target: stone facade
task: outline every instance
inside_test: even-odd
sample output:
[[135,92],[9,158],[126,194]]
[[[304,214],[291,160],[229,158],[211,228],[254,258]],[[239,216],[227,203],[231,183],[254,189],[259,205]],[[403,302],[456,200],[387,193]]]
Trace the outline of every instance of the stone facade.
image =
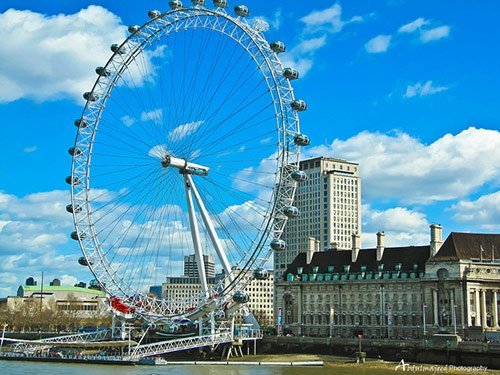
[[440,226],[431,226],[431,245],[394,248],[384,248],[383,243],[383,233],[379,233],[377,249],[356,249],[357,240],[353,239],[353,249],[346,251],[316,252],[313,238],[309,250],[305,253],[301,253],[288,268],[283,279],[276,283],[278,307],[282,309],[283,332],[298,335],[351,337],[361,332],[367,337],[409,338],[445,332],[471,338],[482,339],[485,333],[500,330],[498,311],[500,284],[500,235],[453,233],[442,243]]

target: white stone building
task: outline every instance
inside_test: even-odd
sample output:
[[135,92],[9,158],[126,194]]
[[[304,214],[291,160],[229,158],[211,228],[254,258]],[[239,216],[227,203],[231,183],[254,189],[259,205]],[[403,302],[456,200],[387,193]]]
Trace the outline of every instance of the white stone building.
[[360,331],[367,337],[409,338],[444,332],[474,339],[482,339],[492,334],[500,335],[499,320],[500,262],[500,234],[451,233],[443,244],[441,225],[432,225],[430,245],[386,248],[384,244],[384,232],[378,232],[377,247],[370,249],[360,249],[358,237],[354,235],[351,250],[317,252],[314,238],[310,240],[310,245],[306,252],[300,253],[289,266],[283,278],[276,281],[278,306],[283,312],[283,331],[299,335],[351,337]]

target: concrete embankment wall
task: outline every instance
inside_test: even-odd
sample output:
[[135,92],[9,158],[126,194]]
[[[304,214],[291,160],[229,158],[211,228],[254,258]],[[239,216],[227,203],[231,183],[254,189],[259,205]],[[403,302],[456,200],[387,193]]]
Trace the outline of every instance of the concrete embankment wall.
[[[453,343],[428,340],[395,340],[373,339],[362,339],[362,351],[366,351],[368,358],[381,358],[388,361],[399,361],[403,359],[408,362],[474,366],[482,365],[492,369],[500,369],[500,344],[476,342],[463,342]],[[285,337],[267,336],[258,344],[258,352],[262,354],[302,353],[313,354],[327,354],[354,357],[354,353],[358,351],[358,338],[332,338],[306,337]]]

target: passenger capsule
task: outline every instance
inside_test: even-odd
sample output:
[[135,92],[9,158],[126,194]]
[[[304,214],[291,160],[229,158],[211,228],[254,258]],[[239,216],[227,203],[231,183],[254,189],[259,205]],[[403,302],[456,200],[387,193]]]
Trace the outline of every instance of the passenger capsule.
[[76,207],[74,209],[72,204],[70,204],[66,206],[66,211],[70,213],[78,213],[82,211],[81,207],[78,205],[74,206]]
[[109,77],[111,75],[111,71],[103,67],[97,67],[95,70],[98,75],[102,77]]
[[286,243],[284,240],[278,239],[273,239],[270,244],[270,246],[272,249],[277,251],[286,249]]
[[153,20],[161,17],[161,12],[157,10],[152,10],[148,12],[148,17]]
[[86,237],[85,233],[80,233],[80,235],[77,234],[79,233],[75,231],[73,232],[72,232],[70,236],[73,240],[78,241],[78,240],[82,240]]
[[239,5],[234,8],[234,12],[239,16],[241,17],[245,17],[249,16],[249,8],[244,5]]
[[72,156],[80,156],[82,153],[83,152],[79,149],[74,147],[72,147],[68,149],[68,153]]
[[294,138],[294,143],[299,146],[306,146],[310,145],[310,141],[309,137],[303,134],[297,134]]
[[67,176],[65,180],[67,184],[72,185],[78,185],[80,184],[80,180],[76,177],[72,179],[72,177],[71,176]]
[[284,43],[280,41],[274,41],[269,44],[272,51],[273,51],[278,54],[286,51],[286,47]]
[[297,207],[291,206],[285,206],[283,212],[287,217],[291,218],[295,218],[299,216],[300,215],[300,211]]
[[299,182],[303,182],[307,180],[308,178],[308,176],[306,172],[302,171],[295,171],[293,172],[292,172],[291,176],[293,180]]
[[74,121],[74,125],[79,128],[86,128],[88,125],[87,121],[86,121],[83,119],[78,119]]
[[95,102],[99,99],[98,95],[97,95],[92,92],[86,92],[83,94],[83,98],[88,101]]
[[132,25],[128,27],[128,29],[129,33],[133,34],[139,31],[140,30],[140,26],[138,25]]
[[267,280],[269,277],[269,272],[266,270],[262,268],[257,268],[254,272],[254,278],[258,280]]
[[169,2],[169,6],[170,6],[172,10],[175,10],[183,7],[183,5],[181,1],[177,0],[174,0]]
[[92,261],[88,261],[85,257],[81,257],[78,259],[78,263],[83,266],[88,266],[93,264],[93,262]]
[[205,0],[192,0],[192,4],[195,6],[204,6],[205,4]]
[[125,54],[126,52],[125,48],[123,47],[120,48],[120,45],[116,44],[112,44],[110,48],[112,52],[120,54]]
[[245,303],[249,302],[249,297],[247,293],[241,291],[237,291],[233,296],[233,301],[237,303]]
[[290,80],[294,80],[299,78],[299,73],[297,70],[290,68],[285,68],[283,72],[284,77]]
[[213,2],[214,6],[218,7],[219,8],[226,8],[227,6],[227,0],[214,0]]
[[291,106],[293,110],[298,111],[304,111],[307,109],[307,105],[305,101],[301,100],[294,100],[291,102]]

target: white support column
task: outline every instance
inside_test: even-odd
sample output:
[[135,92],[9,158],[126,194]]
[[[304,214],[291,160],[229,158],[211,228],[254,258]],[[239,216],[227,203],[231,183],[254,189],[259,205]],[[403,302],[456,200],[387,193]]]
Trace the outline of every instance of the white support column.
[[475,290],[475,311],[476,315],[475,322],[475,326],[478,327],[481,325],[481,320],[480,305],[480,301],[479,290],[477,287]]
[[435,326],[437,326],[439,325],[438,312],[438,294],[436,289],[432,289],[433,301],[433,322]]
[[484,328],[482,329],[487,328],[487,321],[486,317],[487,313],[486,302],[486,291],[487,290],[483,289],[481,291],[481,327]]
[[205,269],[203,257],[200,240],[199,230],[198,223],[196,219],[192,197],[191,192],[191,183],[188,174],[184,174],[184,178],[186,191],[186,195],[188,207],[190,226],[193,242],[199,275],[203,291],[208,298],[208,288]]
[[493,324],[492,327],[497,328],[499,328],[498,319],[498,307],[497,294],[497,290],[493,290],[492,307]]
[[186,175],[187,180],[190,184],[193,192],[201,215],[205,226],[208,232],[219,259],[224,270],[228,276],[231,282],[234,280],[234,276],[232,274],[230,265],[224,250],[221,242],[216,232],[213,224],[211,220],[204,204],[191,176],[190,175]]
[[473,326],[472,325],[471,313],[470,296],[470,291],[468,288],[466,291],[466,297],[465,306],[466,310],[465,312],[467,319],[467,327]]

